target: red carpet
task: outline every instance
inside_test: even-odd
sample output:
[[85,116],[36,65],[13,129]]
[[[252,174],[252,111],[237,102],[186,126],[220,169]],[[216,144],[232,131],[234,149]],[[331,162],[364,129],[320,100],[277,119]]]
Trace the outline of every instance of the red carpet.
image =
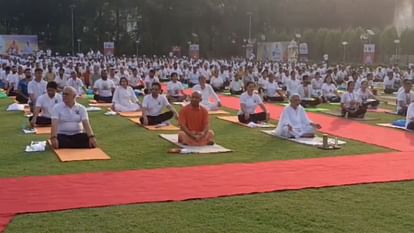
[[0,232],[3,232],[6,228],[9,223],[10,223],[14,216],[15,215],[9,215],[11,214],[4,215],[0,214]]
[[30,177],[0,180],[0,215],[43,212],[81,208],[109,206],[137,203],[176,201],[210,198],[287,190],[295,190],[307,188],[316,188],[367,183],[409,180],[414,179],[414,156],[410,153],[390,153],[364,156],[356,156],[269,162],[250,164],[235,164],[182,168],[176,168],[105,173],[83,174],[41,177]]
[[[412,133],[399,131],[392,129],[370,125],[354,121],[339,118],[316,113],[308,113],[310,118],[314,121],[322,125],[322,129],[319,131],[343,138],[349,139],[366,143],[399,151],[414,151],[414,134]],[[238,110],[240,109],[240,103],[237,97],[220,96],[223,106],[231,109]],[[265,104],[271,114],[271,119],[278,120],[284,107],[271,104]]]

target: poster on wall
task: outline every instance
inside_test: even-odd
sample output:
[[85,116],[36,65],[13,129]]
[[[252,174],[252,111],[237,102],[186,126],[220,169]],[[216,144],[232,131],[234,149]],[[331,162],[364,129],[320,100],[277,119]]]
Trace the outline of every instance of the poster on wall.
[[364,64],[369,65],[373,64],[375,59],[375,44],[364,44],[363,58],[363,62]]
[[300,43],[299,46],[299,61],[302,62],[307,62],[308,60],[309,53],[308,44],[306,43]]
[[115,52],[114,54],[115,50],[115,46],[114,42],[104,42],[104,56],[114,56]]
[[171,50],[173,54],[174,57],[181,57],[181,47],[179,46],[173,46]]
[[258,43],[257,48],[257,56],[258,60],[265,61],[265,60],[269,61],[280,62],[286,62],[288,59],[288,48],[289,42],[261,42],[263,43]]
[[38,45],[38,37],[35,35],[0,35],[0,54],[9,55],[26,55],[33,54],[37,51],[39,50]]
[[199,59],[200,46],[197,44],[190,44],[189,47],[189,57],[193,59]]

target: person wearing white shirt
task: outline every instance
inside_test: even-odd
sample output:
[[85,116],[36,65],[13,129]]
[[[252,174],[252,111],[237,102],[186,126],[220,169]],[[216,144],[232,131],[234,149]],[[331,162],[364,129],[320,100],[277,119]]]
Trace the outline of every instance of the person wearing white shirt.
[[101,78],[97,80],[94,84],[93,90],[94,92],[94,98],[97,102],[106,103],[111,103],[112,101],[113,92],[115,91],[115,83],[111,80],[108,79],[106,70],[102,70],[101,73]]
[[120,86],[117,87],[114,93],[112,100],[113,105],[112,107],[114,111],[119,112],[132,112],[139,111],[141,107],[133,89],[128,85],[128,81],[127,78],[123,77],[120,80]]
[[299,88],[297,95],[298,94],[299,94],[301,98],[301,105],[306,108],[311,107],[313,108],[320,104],[320,99],[316,96],[314,96],[314,92],[308,75],[305,75],[301,78],[303,79],[302,84]]
[[138,71],[136,68],[133,68],[132,71],[132,75],[128,78],[128,82],[129,84],[134,90],[137,89],[141,90],[144,89],[144,83],[141,77],[139,76]]
[[290,78],[287,82],[287,90],[289,97],[292,94],[297,93],[299,92],[299,88],[301,83],[299,82],[301,81],[296,78],[296,72],[292,70]]
[[62,97],[61,95],[57,93],[57,83],[54,81],[50,81],[52,82],[47,83],[47,93],[44,94],[38,97],[36,102],[35,107],[33,114],[29,119],[30,122],[32,127],[39,126],[46,126],[51,125],[51,117],[54,106],[62,102]]
[[216,70],[214,70],[212,76],[210,80],[210,84],[213,88],[214,91],[218,92],[222,92],[224,89],[224,81],[221,76],[218,75],[218,71]]
[[160,83],[159,79],[155,75],[155,70],[151,69],[149,72],[148,76],[145,77],[144,81],[145,85],[145,89],[144,90],[145,94],[148,94],[151,88],[152,88],[152,84],[156,83]]
[[[160,95],[161,89],[161,85],[157,82],[152,84],[151,90],[151,94],[145,96],[143,102],[142,107],[142,111],[143,115],[140,119],[141,124],[146,125],[157,125],[165,123],[174,117],[178,118],[178,114],[168,101],[165,95]],[[169,111],[163,113],[163,111],[166,107]]]
[[341,99],[338,92],[337,93],[337,88],[335,84],[331,81],[333,81],[331,76],[329,75],[325,77],[324,83],[322,86],[322,97],[324,102],[329,103],[338,103],[342,100]]
[[8,74],[6,78],[7,88],[6,92],[8,96],[16,96],[16,92],[18,88],[18,84],[20,80],[20,78],[18,74],[17,73],[17,67],[15,66],[13,66],[11,70],[13,71],[9,74]]
[[64,68],[60,68],[58,74],[55,78],[55,81],[58,85],[58,90],[63,90],[63,89],[67,84],[67,76],[66,76]]
[[195,65],[193,68],[193,70],[189,75],[188,82],[190,83],[188,83],[190,88],[194,87],[195,85],[199,84],[199,79],[200,73],[199,75],[198,69]]
[[171,80],[167,85],[167,99],[171,102],[183,102],[187,97],[184,92],[184,88],[181,82],[179,81],[178,80],[178,74],[174,72],[171,75]]
[[406,122],[406,129],[409,130],[414,130],[414,102],[412,102],[408,107],[407,111]]
[[241,75],[237,74],[234,76],[234,80],[231,81],[229,86],[230,92],[233,95],[241,95],[243,92],[243,82],[240,78],[240,76]]
[[[238,114],[238,119],[240,123],[248,124],[251,122],[258,123],[267,122],[270,117],[266,107],[263,103],[259,95],[254,93],[255,87],[255,83],[250,81],[246,83],[246,91],[240,97],[240,110]],[[263,110],[259,113],[256,113],[256,108],[259,107]]]
[[322,86],[324,82],[324,81],[321,76],[319,72],[316,72],[314,77],[311,82],[312,88],[314,93],[312,94],[315,96],[321,97],[322,95]]
[[268,80],[266,83],[263,87],[264,91],[264,95],[263,97],[264,101],[273,102],[283,102],[284,100],[284,96],[282,92],[282,90],[279,86],[277,82],[275,82],[275,78],[273,74],[271,74],[268,76]]
[[76,91],[78,96],[81,96],[82,94],[87,92],[87,91],[81,79],[77,77],[75,70],[70,73],[70,78],[67,80],[66,85],[66,86],[70,86],[73,87]]
[[34,106],[36,103],[37,98],[47,92],[46,91],[47,82],[42,79],[43,71],[42,69],[38,68],[36,68],[35,71],[35,76],[33,80],[29,82],[28,87],[29,100],[29,104],[31,107],[32,112],[34,107]]
[[96,139],[89,121],[88,114],[85,107],[76,102],[77,92],[74,87],[68,86],[63,89],[62,96],[63,102],[54,106],[52,113],[52,119],[51,136],[50,140],[53,148],[57,149],[62,148],[96,148]]
[[403,87],[404,90],[400,92],[399,93],[397,97],[397,114],[402,116],[406,116],[408,107],[413,101],[414,103],[414,93],[411,91],[412,87],[412,83],[411,81],[406,79],[403,83],[404,86]]
[[361,98],[362,102],[363,105],[368,108],[376,109],[378,106],[380,102],[376,99],[372,92],[368,89],[368,82],[369,81],[365,80],[361,82],[361,86],[359,90],[357,92],[358,96]]
[[[221,106],[221,102],[219,98],[210,85],[206,83],[206,78],[202,74],[199,78],[199,84],[193,87],[193,91],[198,91],[203,94],[202,95],[202,102],[199,104],[204,107],[209,111],[213,111],[218,110]],[[214,99],[215,102],[210,102],[210,98]]]
[[397,89],[395,85],[396,79],[394,77],[394,73],[392,72],[388,72],[386,77],[385,77],[383,82],[384,86],[384,93],[387,94],[392,94],[397,91]]
[[301,105],[301,100],[299,94],[292,94],[290,97],[290,104],[284,108],[279,120],[277,128],[274,131],[275,135],[286,138],[311,138],[315,137],[316,129],[320,129],[321,127],[320,125],[312,122],[308,117],[304,109]]
[[364,118],[366,111],[367,113],[367,109],[363,104],[362,106],[362,101],[358,95],[358,94],[354,92],[355,83],[353,81],[349,81],[347,85],[347,92],[342,96],[341,101],[342,116],[344,117],[353,118]]

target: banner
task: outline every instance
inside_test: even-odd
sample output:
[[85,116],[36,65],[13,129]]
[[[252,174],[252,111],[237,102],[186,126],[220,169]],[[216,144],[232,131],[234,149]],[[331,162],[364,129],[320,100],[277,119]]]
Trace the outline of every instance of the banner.
[[298,45],[296,41],[292,40],[293,41],[289,42],[288,49],[288,62],[292,63],[296,63],[298,61],[299,55],[299,49]]
[[369,65],[373,64],[375,59],[375,44],[364,44],[363,62],[364,64]]
[[299,61],[302,62],[308,62],[308,57],[309,53],[308,44],[306,43],[300,43],[299,46]]
[[199,59],[199,52],[200,48],[198,44],[190,44],[189,47],[189,57],[193,59]]
[[257,59],[260,60],[264,61],[265,60],[269,61],[282,62],[286,62],[288,57],[288,48],[289,42],[262,42],[257,44]]
[[38,37],[35,35],[0,35],[0,54],[15,55],[27,55],[32,54],[37,51],[39,50],[38,45]]
[[114,42],[104,42],[104,56],[114,56],[115,49],[115,45]]
[[181,47],[179,46],[173,46],[171,52],[172,50],[173,56],[174,56],[178,58],[181,57]]

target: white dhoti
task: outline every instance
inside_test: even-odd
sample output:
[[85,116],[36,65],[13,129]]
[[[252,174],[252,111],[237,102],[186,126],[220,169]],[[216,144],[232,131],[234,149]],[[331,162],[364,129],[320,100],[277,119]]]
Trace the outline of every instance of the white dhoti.
[[138,104],[134,103],[130,103],[127,105],[115,104],[115,111],[120,112],[133,112],[138,111],[140,110],[140,106]]
[[219,110],[218,103],[217,103],[204,102],[200,103],[200,105],[207,109],[209,111],[215,111]]
[[[313,123],[309,119],[303,107],[299,106],[295,109],[289,105],[284,110],[281,115],[277,128],[275,129],[274,134],[282,137],[291,138],[293,137],[298,138],[310,135],[314,135],[316,132],[315,128],[311,124]],[[289,131],[289,127],[293,128]]]
[[278,135],[279,136],[289,138],[295,137],[293,138],[298,138],[302,137],[306,135],[314,135],[316,132],[315,128],[310,125],[306,126],[305,126],[298,128],[293,128],[293,130],[291,131],[289,131],[288,126],[284,126]]

